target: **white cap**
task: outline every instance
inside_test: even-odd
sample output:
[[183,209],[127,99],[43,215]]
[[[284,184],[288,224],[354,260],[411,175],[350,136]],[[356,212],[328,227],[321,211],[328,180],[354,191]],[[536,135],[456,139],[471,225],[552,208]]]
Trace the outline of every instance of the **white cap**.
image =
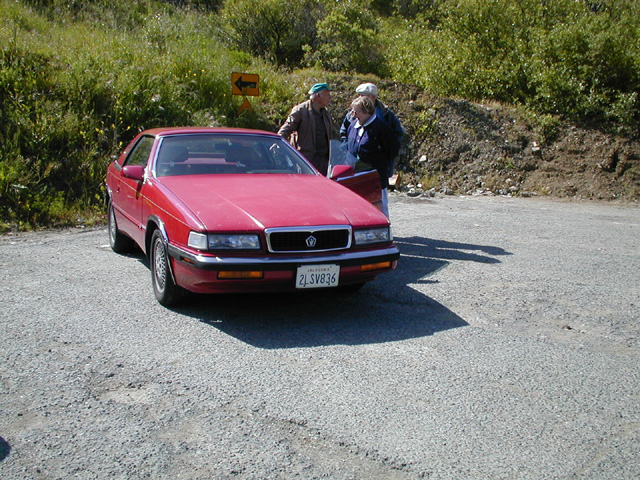
[[378,89],[376,85],[372,83],[363,83],[365,84],[361,84],[356,88],[355,92],[360,95],[373,95],[378,96]]

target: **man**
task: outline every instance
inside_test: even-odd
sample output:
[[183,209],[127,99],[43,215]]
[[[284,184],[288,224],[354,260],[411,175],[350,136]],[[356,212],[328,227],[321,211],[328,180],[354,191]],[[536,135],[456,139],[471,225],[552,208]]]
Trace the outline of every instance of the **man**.
[[284,123],[280,128],[277,133],[288,141],[317,168],[319,172],[326,176],[329,164],[332,121],[327,108],[331,101],[331,90],[326,83],[316,83],[309,91],[309,100],[295,106]]
[[[399,144],[401,144],[404,135],[404,131],[396,115],[383,103],[378,99],[378,89],[376,85],[372,83],[363,83],[358,86],[355,91],[360,97],[367,97],[372,101],[375,107],[376,116],[384,121],[392,130]],[[347,134],[350,123],[355,120],[349,111],[345,116],[340,129],[340,138],[343,143],[347,141]],[[392,176],[395,165],[395,159],[393,159],[389,172],[389,176]]]

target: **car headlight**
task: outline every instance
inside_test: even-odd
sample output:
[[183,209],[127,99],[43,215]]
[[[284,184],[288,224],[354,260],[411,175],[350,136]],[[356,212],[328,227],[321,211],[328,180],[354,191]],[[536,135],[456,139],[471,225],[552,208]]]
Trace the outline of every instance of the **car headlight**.
[[379,228],[354,230],[354,238],[356,246],[361,246],[370,244],[390,242],[392,240],[392,236],[390,227],[383,227]]
[[220,249],[238,249],[245,250],[243,249],[253,250],[261,248],[258,234],[208,234],[208,248],[213,250]]
[[256,250],[260,248],[260,244],[259,235],[255,234],[204,234],[196,232],[190,232],[188,242],[188,246],[201,250]]

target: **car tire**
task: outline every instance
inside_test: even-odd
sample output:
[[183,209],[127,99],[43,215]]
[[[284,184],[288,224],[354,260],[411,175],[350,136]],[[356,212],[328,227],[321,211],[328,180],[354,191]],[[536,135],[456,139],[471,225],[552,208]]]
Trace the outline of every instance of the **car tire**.
[[166,244],[160,230],[155,230],[152,236],[149,258],[153,289],[157,301],[162,305],[167,307],[176,304],[183,298],[185,291],[174,282],[170,269],[170,261]]
[[113,206],[111,201],[109,201],[108,208],[108,228],[109,242],[112,250],[116,253],[125,253],[130,251],[133,247],[134,241],[122,233],[118,230]]

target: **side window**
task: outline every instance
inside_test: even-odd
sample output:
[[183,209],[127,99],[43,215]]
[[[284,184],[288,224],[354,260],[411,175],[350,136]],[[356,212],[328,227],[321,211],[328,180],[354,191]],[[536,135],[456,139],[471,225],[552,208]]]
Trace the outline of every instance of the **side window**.
[[150,136],[145,136],[140,139],[126,159],[123,165],[137,165],[146,166],[148,161],[149,156],[154,142],[154,137]]

